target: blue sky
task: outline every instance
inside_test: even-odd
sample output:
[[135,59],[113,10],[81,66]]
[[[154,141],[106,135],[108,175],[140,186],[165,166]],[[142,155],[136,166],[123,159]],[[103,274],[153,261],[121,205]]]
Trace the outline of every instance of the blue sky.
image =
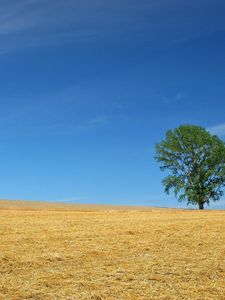
[[[180,206],[172,195],[165,196],[161,182],[163,175],[154,160],[154,151],[155,143],[163,139],[166,130],[184,123],[201,125],[225,139],[225,2],[221,0],[199,0],[195,1],[173,0],[148,1],[88,0],[77,1],[35,0],[1,0],[0,7],[0,139],[1,163],[0,198],[63,201],[85,203],[106,203],[140,205]],[[216,207],[225,207],[225,200],[221,200]]]

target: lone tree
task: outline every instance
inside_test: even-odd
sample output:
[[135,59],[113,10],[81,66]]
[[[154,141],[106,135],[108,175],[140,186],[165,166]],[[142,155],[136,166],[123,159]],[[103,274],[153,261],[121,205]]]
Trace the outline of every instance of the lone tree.
[[199,209],[204,209],[204,205],[209,204],[210,200],[217,201],[223,194],[223,189],[225,186],[225,143],[215,135],[212,135],[202,127],[191,125],[182,125],[172,131],[167,131],[165,140],[156,145],[156,161],[161,163],[161,171],[168,170],[168,176],[162,181],[167,195],[172,188],[179,201],[187,201],[187,204],[191,204],[198,205]]

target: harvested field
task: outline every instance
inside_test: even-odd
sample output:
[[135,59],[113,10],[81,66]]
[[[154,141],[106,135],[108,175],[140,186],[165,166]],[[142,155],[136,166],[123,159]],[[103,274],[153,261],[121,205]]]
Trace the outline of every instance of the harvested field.
[[212,299],[219,300],[225,299],[225,211],[198,211],[167,209],[94,206],[71,205],[0,201],[0,299],[65,299],[122,300],[153,299],[158,300],[162,299],[167,300],[183,299],[194,300]]

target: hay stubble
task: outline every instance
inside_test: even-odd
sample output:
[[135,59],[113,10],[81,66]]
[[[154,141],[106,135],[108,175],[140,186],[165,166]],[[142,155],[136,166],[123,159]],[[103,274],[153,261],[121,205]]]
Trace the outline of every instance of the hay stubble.
[[0,299],[69,299],[90,299],[101,300],[124,299],[122,300],[149,299],[200,299],[225,299],[225,211],[190,211],[159,209],[141,209],[118,208],[114,209],[105,207],[101,209],[93,208],[81,210],[80,208],[68,209],[57,207],[56,211],[53,207],[45,209],[5,209],[0,209]]

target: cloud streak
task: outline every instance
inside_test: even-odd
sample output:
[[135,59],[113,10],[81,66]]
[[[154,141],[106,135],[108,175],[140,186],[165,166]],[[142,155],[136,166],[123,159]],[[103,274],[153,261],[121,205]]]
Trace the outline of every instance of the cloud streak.
[[179,102],[186,100],[187,100],[188,97],[187,97],[186,93],[182,92],[177,92],[177,94],[175,96],[171,97],[164,97],[162,98],[164,103],[167,104],[169,104]]
[[[218,0],[200,0],[196,3],[188,3],[184,0],[171,0],[169,4],[167,0],[159,1],[129,1],[125,0],[122,4],[119,0],[112,1],[106,0],[93,1],[89,0],[77,1],[69,0],[65,1],[49,0],[10,0],[6,1],[2,0],[0,6],[0,41],[2,53],[12,51],[16,49],[49,44],[54,43],[64,43],[68,41],[77,43],[96,40],[119,38],[123,41],[125,36],[129,41],[140,39],[148,40],[155,44],[160,43],[170,43],[184,39],[184,40],[222,30],[225,30],[224,18],[225,6]],[[210,19],[215,15],[217,16],[213,25]],[[204,14],[201,12],[204,6]],[[177,32],[177,26],[181,29]]]
[[96,127],[102,126],[106,124],[107,123],[109,118],[107,118],[109,117],[105,115],[101,115],[99,116],[98,116],[89,120],[86,122],[82,124],[77,126],[76,128],[79,129],[90,129]]
[[219,124],[208,128],[207,130],[212,134],[214,134],[222,137],[225,136],[225,123],[221,123],[223,124]]

